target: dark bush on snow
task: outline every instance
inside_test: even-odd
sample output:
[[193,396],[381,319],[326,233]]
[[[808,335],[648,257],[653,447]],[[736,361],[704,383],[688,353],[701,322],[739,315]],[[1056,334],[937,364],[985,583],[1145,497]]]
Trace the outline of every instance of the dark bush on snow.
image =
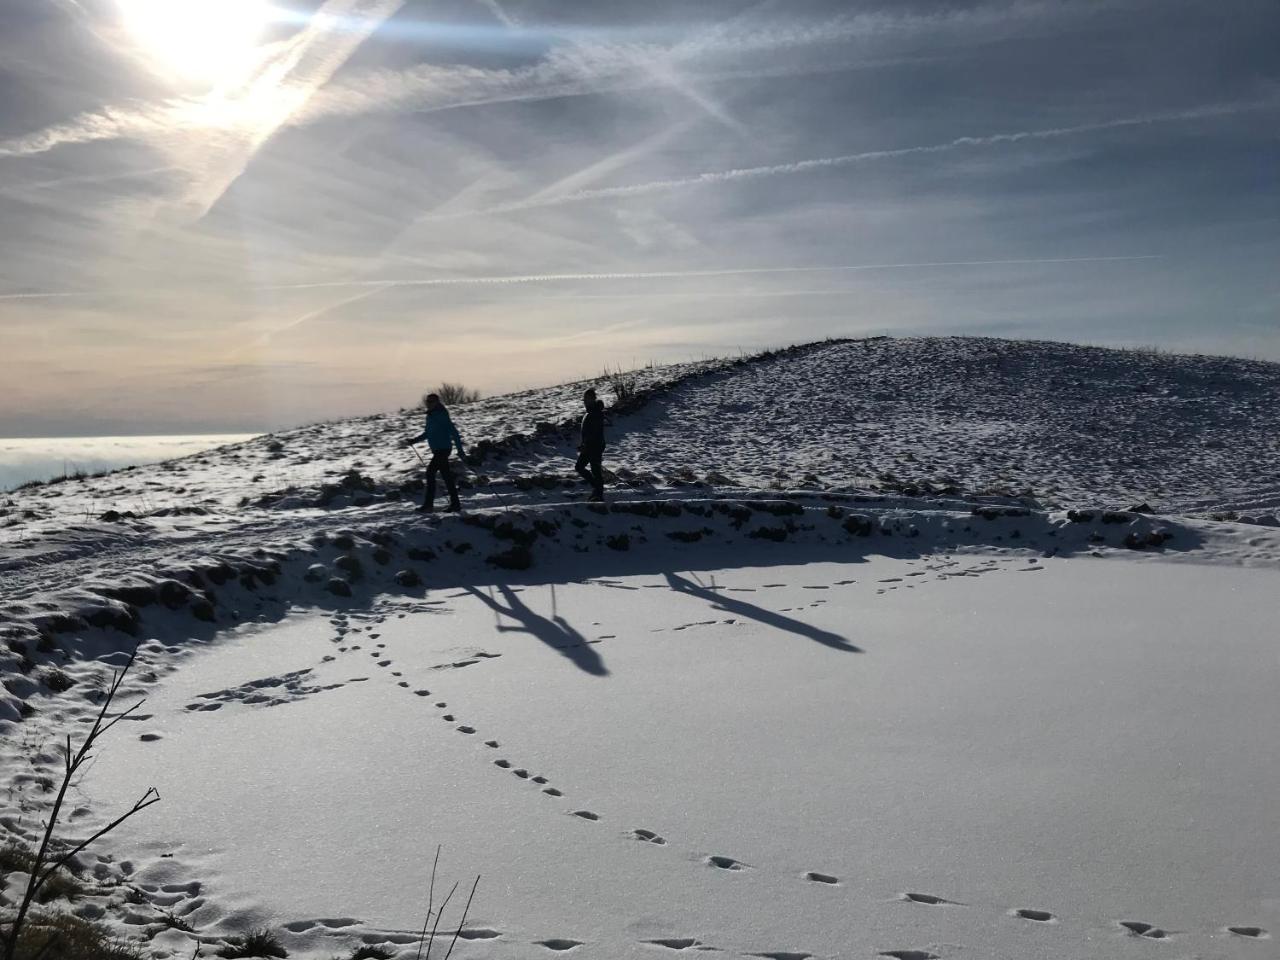
[[452,382],[443,382],[437,387],[424,393],[422,403],[425,408],[426,398],[430,393],[436,393],[444,406],[461,405],[478,401],[481,397],[481,391],[469,389],[460,383]]
[[46,687],[50,690],[56,693],[64,692],[74,686],[75,682],[64,672],[60,669],[56,668],[52,668],[44,673],[41,679]]
[[415,571],[408,569],[402,569],[393,576],[396,583],[403,587],[410,588],[420,586],[423,582],[421,576]]
[[19,935],[13,960],[48,960],[52,958],[66,958],[70,960],[143,960],[142,948],[126,940],[115,937],[109,929],[103,925],[62,912],[49,912],[32,916]]
[[678,542],[687,543],[697,542],[707,535],[712,533],[711,529],[704,528],[699,530],[685,530],[673,531],[666,533],[669,538]]
[[787,540],[788,532],[785,527],[766,527],[762,526],[749,533],[748,536],[755,539],[765,539],[777,542],[781,542]]
[[604,376],[615,401],[613,406],[615,410],[624,411],[636,400],[639,392],[639,381],[637,375],[632,372],[625,372],[619,369],[611,371],[606,368]]
[[392,950],[376,945],[364,945],[355,949],[346,960],[389,960],[396,955]]
[[230,938],[224,947],[218,951],[218,956],[235,960],[258,957],[269,958],[284,958],[289,955],[275,935],[265,928],[254,930],[244,936]]
[[987,520],[995,520],[1001,518],[1025,517],[1030,515],[1030,510],[1022,507],[992,506],[979,506],[972,509],[972,515],[981,517]]
[[790,501],[763,501],[754,503],[754,507],[757,511],[768,513],[774,516],[792,516],[803,515],[804,509],[800,504]]
[[751,518],[752,512],[750,508],[742,504],[726,503],[716,503],[713,508],[719,513],[728,517],[735,529],[740,529],[746,521]]
[[508,550],[493,554],[486,558],[486,562],[503,569],[516,570],[526,570],[533,564],[533,556],[527,545],[517,543]]
[[624,551],[629,550],[630,544],[630,540],[629,535],[622,533],[623,534],[610,535],[605,538],[605,545],[611,549],[618,551]]
[[851,535],[862,537],[870,536],[874,529],[874,523],[870,517],[859,514],[849,514],[844,520],[842,525],[844,530]]
[[519,527],[510,521],[503,521],[496,524],[492,531],[494,536],[499,539],[512,541],[518,546],[528,547],[540,536],[536,530]]
[[361,579],[364,575],[364,570],[363,565],[359,559],[353,555],[349,554],[345,554],[338,557],[333,561],[333,565],[347,574],[349,579],[353,581]]

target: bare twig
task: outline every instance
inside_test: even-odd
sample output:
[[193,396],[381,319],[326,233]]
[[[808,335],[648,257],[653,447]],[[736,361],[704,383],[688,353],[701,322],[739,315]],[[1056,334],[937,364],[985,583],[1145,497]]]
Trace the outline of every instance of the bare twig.
[[430,955],[440,920],[449,902],[457,888],[457,883],[455,883],[446,897],[436,917],[427,946],[426,960],[430,960]]
[[421,960],[423,945],[426,937],[427,927],[430,922],[433,908],[434,892],[434,886],[439,857],[441,850],[441,845],[438,844],[433,864],[429,888],[429,899],[427,911],[420,939],[416,960]]
[[449,960],[459,936],[465,924],[470,905],[474,896],[481,875],[477,875],[463,912],[462,917],[446,954],[444,960]]

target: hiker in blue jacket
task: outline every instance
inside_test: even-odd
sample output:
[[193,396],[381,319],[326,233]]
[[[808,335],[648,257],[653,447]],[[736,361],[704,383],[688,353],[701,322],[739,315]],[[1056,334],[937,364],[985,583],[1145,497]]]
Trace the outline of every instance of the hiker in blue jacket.
[[447,411],[435,392],[426,396],[426,417],[424,429],[418,436],[406,439],[403,444],[407,446],[426,440],[431,452],[431,457],[426,469],[426,489],[423,504],[416,509],[420,512],[433,512],[436,486],[436,474],[441,472],[450,498],[448,511],[455,512],[461,509],[458,497],[456,482],[449,461],[452,447],[456,447],[460,459],[465,457],[461,438]]

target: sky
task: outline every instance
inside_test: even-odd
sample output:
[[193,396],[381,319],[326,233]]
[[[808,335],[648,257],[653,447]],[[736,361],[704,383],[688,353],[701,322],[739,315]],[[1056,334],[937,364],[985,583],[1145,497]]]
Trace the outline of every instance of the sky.
[[1272,0],[1040,0],[989,2],[758,0],[435,0],[0,0],[0,437],[253,431],[413,405],[427,387],[447,378],[493,393],[598,374],[603,368],[716,355],[832,336],[970,334],[1143,346],[1280,359],[1280,7]]

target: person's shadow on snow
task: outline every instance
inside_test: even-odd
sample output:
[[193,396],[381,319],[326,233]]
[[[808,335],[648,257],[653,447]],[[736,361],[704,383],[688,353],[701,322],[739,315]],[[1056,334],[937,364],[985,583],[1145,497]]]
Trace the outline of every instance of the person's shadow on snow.
[[[498,632],[521,632],[530,634],[564,655],[583,671],[596,676],[607,676],[609,672],[595,647],[562,617],[555,613],[551,619],[536,613],[520,600],[517,594],[505,585],[498,585],[497,589],[506,603],[505,607],[492,595],[470,586],[464,588],[499,615]],[[520,626],[505,626],[500,619],[504,616],[516,621]]]
[[672,573],[666,573],[666,578],[671,589],[705,600],[715,609],[751,619],[768,626],[802,636],[841,651],[861,653],[862,649],[839,635],[745,601],[724,596],[719,592]]

